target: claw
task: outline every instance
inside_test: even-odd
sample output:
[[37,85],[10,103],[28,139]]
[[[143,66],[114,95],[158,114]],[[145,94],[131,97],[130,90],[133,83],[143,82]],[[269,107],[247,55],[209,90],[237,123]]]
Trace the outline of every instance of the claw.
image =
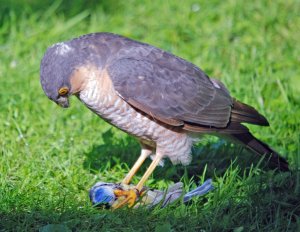
[[139,193],[138,191],[134,189],[126,190],[121,190],[117,189],[119,190],[114,190],[114,193],[115,195],[118,199],[112,206],[113,209],[117,209],[123,207],[124,205],[128,205],[129,209],[130,208],[135,204],[136,200],[139,195]]

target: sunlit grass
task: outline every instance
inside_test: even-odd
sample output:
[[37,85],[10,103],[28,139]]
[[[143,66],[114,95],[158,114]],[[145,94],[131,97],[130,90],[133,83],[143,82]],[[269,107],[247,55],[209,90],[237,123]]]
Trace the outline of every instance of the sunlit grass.
[[[75,231],[135,230],[164,231],[172,230],[239,231],[300,231],[300,176],[299,172],[300,154],[300,71],[299,67],[300,5],[298,1],[187,1],[131,1],[103,1],[93,6],[76,1],[71,5],[58,1],[47,5],[37,2],[22,5],[12,2],[1,10],[0,47],[0,231],[35,231],[48,224],[62,224]],[[186,187],[193,187],[199,182],[211,177],[216,187],[214,191],[188,205],[175,204],[165,209],[144,210],[122,210],[114,212],[92,209],[88,197],[88,189],[99,180],[119,182],[138,156],[139,146],[134,139],[107,124],[85,108],[77,99],[72,99],[72,108],[65,110],[59,108],[45,97],[39,83],[39,64],[45,50],[51,44],[84,34],[99,31],[107,31],[120,34],[155,45],[193,62],[212,76],[221,79],[236,98],[254,106],[268,118],[271,124],[270,128],[250,127],[254,134],[266,142],[288,159],[293,171],[289,173],[280,173],[268,170],[263,162],[257,167],[259,159],[237,146],[207,136],[194,148],[194,160],[189,167],[172,167],[168,161],[165,168],[158,168],[146,185],[162,189],[172,182],[183,181]],[[135,184],[146,169],[146,164],[134,180]]]

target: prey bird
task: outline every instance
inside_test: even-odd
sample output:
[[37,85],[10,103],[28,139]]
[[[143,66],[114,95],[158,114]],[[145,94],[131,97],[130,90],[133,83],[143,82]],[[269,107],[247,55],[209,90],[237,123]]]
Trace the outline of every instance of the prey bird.
[[231,138],[247,147],[257,154],[268,156],[271,164],[281,170],[288,170],[288,162],[266,144],[254,137],[242,123],[248,123],[263,126],[269,126],[268,120],[252,107],[241,102],[230,96],[229,92],[220,81],[210,78],[197,66],[185,60],[151,45],[135,41],[119,35],[108,33],[92,33],[64,42],[57,43],[48,48],[41,62],[40,73],[40,80],[43,89],[48,98],[65,108],[69,107],[69,96],[74,95],[91,110],[107,122],[135,137],[141,143],[141,153],[135,164],[121,183],[127,185],[148,156],[153,155],[154,159],[136,186],[136,190],[130,190],[120,193],[126,198],[115,207],[116,209],[125,205],[133,206],[135,201],[145,182],[163,158],[169,158],[173,164],[188,165],[191,161],[191,148],[201,134],[210,134]]

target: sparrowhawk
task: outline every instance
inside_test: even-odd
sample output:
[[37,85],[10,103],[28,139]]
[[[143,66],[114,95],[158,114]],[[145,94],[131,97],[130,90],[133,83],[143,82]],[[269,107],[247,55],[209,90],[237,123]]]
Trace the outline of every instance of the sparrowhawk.
[[46,95],[53,101],[63,107],[69,107],[68,98],[73,94],[91,110],[109,123],[137,138],[141,145],[141,154],[132,168],[121,183],[128,184],[141,165],[151,154],[155,155],[151,164],[137,185],[136,191],[124,192],[126,199],[118,207],[128,204],[133,205],[137,194],[142,188],[144,183],[162,159],[168,157],[173,164],[180,163],[187,166],[191,160],[191,148],[198,139],[200,134],[213,134],[235,139],[257,154],[270,156],[270,161],[282,170],[288,170],[288,163],[266,144],[254,137],[242,123],[249,123],[262,126],[269,126],[268,120],[252,107],[241,102],[230,96],[229,92],[221,82],[211,78],[195,65],[185,60],[151,45],[135,41],[119,35],[108,33],[92,33],[65,42],[57,43],[47,49],[41,63],[40,78],[42,87]]

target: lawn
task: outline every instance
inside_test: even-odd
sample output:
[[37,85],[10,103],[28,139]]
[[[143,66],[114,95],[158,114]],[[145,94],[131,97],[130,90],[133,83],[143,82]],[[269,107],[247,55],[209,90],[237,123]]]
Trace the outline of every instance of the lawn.
[[[15,1],[1,0],[0,13],[0,231],[99,231],[300,231],[300,43],[300,1],[240,1],[236,0],[222,1],[197,1],[193,0],[179,1],[164,0],[148,1],[129,0],[125,1],[50,1]],[[256,136],[269,144],[290,162],[291,172],[281,173],[267,168],[264,161],[241,147],[206,135],[193,150],[193,162],[187,167],[173,166],[167,161],[165,168],[158,167],[146,185],[163,189],[173,182],[183,181],[187,190],[209,178],[213,179],[215,190],[185,206],[178,202],[166,208],[149,210],[142,208],[137,210],[123,209],[112,212],[91,207],[88,196],[88,189],[99,180],[119,182],[133,164],[139,153],[139,145],[134,139],[109,125],[92,113],[75,98],[71,102],[71,108],[63,109],[48,100],[41,88],[39,81],[39,69],[40,61],[47,47],[54,43],[88,33],[102,31],[113,32],[160,47],[199,65],[209,76],[219,78],[236,98],[255,107],[269,119],[271,127],[249,126]],[[138,182],[150,161],[148,161],[134,179],[134,183]]]

